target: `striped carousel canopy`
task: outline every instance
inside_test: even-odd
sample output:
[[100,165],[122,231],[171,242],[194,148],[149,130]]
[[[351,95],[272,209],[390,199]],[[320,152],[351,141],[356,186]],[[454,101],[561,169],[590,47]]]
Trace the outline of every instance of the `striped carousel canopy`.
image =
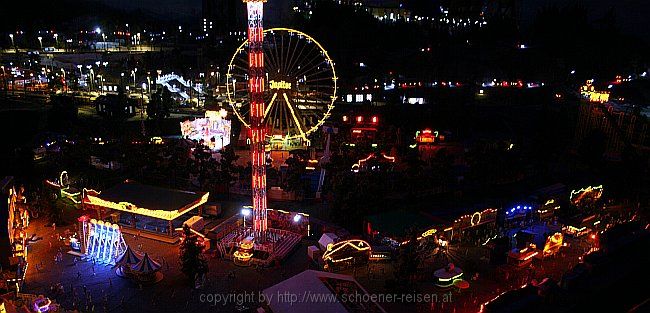
[[132,270],[141,274],[148,274],[153,273],[157,271],[161,268],[161,265],[155,261],[150,258],[147,253],[145,253],[143,258],[136,264],[131,267]]
[[116,261],[116,266],[131,266],[140,262],[143,257],[139,254],[135,252],[128,246],[127,247],[124,253],[121,256],[120,255]]

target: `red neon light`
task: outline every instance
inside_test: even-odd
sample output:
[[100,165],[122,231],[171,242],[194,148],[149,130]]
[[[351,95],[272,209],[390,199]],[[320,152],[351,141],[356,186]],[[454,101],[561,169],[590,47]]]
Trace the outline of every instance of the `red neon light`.
[[363,122],[363,116],[357,116],[356,119],[357,123],[359,123]]
[[262,47],[263,37],[262,15],[263,13],[263,0],[246,0],[248,11],[248,29],[247,31],[249,43],[248,51],[249,63],[249,92],[250,102],[251,154],[252,178],[253,229],[256,240],[264,241],[267,228],[267,218],[266,213],[267,205],[266,196],[265,141],[266,130],[262,123],[265,106],[263,94],[265,85],[264,78],[264,59]]
[[373,116],[372,119],[372,123],[375,123],[375,125],[378,121],[378,117],[377,116]]

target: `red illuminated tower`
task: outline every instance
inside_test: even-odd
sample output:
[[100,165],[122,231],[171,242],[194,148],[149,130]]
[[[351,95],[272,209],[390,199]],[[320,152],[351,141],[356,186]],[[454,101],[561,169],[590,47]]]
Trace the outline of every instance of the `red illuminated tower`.
[[266,175],[265,140],[266,130],[262,121],[265,110],[265,106],[263,94],[265,83],[264,57],[263,52],[263,3],[267,0],[242,0],[247,4],[248,24],[248,56],[249,60],[248,83],[250,102],[251,159],[252,167],[252,193],[253,215],[253,230],[257,241],[264,242],[267,228]]

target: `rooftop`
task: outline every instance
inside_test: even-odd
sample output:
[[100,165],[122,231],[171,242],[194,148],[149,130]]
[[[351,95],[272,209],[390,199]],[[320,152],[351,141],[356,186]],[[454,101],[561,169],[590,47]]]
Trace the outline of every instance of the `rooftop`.
[[123,211],[133,212],[139,214],[167,220],[172,220],[206,202],[208,197],[209,193],[205,192],[192,192],[146,185],[127,180],[94,196],[88,195],[86,203]]

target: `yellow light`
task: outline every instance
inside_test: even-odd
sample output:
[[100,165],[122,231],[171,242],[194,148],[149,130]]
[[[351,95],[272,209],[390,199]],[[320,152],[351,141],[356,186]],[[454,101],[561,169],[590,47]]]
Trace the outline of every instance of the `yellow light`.
[[[333,93],[327,106],[327,111],[325,114],[326,117],[330,115],[331,110],[334,108],[334,104],[337,98],[337,78],[333,60],[330,58],[329,54],[319,42],[309,35],[303,32],[294,29],[286,28],[272,28],[268,29],[264,29],[262,33],[266,34],[280,31],[284,31],[303,37],[310,42],[316,45],[321,50],[326,63],[332,71]],[[228,101],[231,106],[235,108],[234,113],[245,127],[250,128],[250,124],[247,118],[240,113],[236,108],[239,105],[234,97],[234,87],[230,84],[226,84]],[[309,129],[303,130],[299,125],[298,128],[301,134],[290,134],[285,137],[289,140],[301,138],[307,142],[306,135],[311,133],[319,129],[325,121],[325,118],[321,119]],[[235,62],[237,57],[240,52],[244,51],[244,47],[248,45],[249,42],[247,38],[236,50],[236,53],[231,56],[226,77],[230,80],[234,75],[230,72],[235,66]],[[266,0],[244,0],[244,2],[263,2]],[[291,110],[291,105],[288,106]]]
[[464,273],[460,273],[452,277],[448,278],[439,278],[438,280],[441,282],[446,282],[453,281],[460,278],[463,274]]
[[272,80],[268,83],[270,83],[270,89],[278,90],[283,89],[290,90],[292,85],[292,84],[288,82],[282,81],[277,82],[273,80]]
[[528,260],[532,258],[537,255],[538,255],[538,252],[536,251],[530,255],[526,256],[523,260],[524,261]]
[[116,210],[134,213],[140,215],[152,217],[165,220],[173,220],[199,206],[207,202],[209,196],[209,192],[206,192],[197,203],[182,209],[171,211],[160,210],[141,208],[127,202],[121,202],[117,203],[105,200],[95,196],[86,195],[87,201],[84,199],[84,203],[108,208]]
[[422,237],[424,237],[422,238],[427,237],[432,235],[436,233],[438,231],[435,229],[430,229],[426,231],[420,236]]
[[336,263],[337,261],[333,259],[332,254],[333,254],[345,247],[352,247],[359,251],[370,250],[370,245],[365,241],[358,239],[352,239],[343,241],[333,244],[328,244],[327,249],[323,256],[323,260],[331,260]]

